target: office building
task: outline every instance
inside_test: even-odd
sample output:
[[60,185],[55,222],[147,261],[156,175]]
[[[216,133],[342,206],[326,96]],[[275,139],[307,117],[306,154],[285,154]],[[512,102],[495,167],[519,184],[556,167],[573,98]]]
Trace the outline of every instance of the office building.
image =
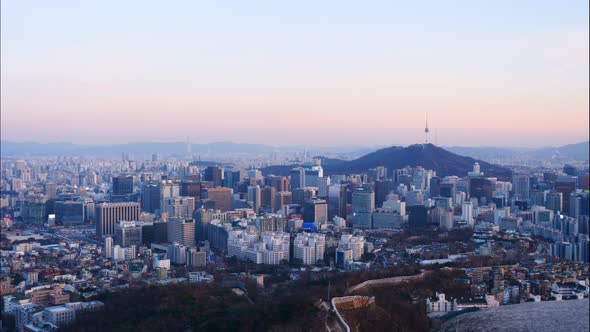
[[167,213],[169,218],[192,218],[195,207],[195,201],[193,197],[187,196],[182,197],[174,197],[168,198],[164,200],[164,204],[162,212]]
[[211,188],[207,189],[208,199],[214,202],[215,208],[223,212],[230,211],[232,204],[232,198],[233,190],[230,188],[219,187],[215,188]]
[[110,235],[115,235],[116,222],[121,221],[135,221],[139,219],[140,209],[140,204],[136,202],[128,202],[124,203],[101,203],[96,206],[95,216],[96,220],[96,235],[99,237]]
[[563,210],[563,193],[555,191],[553,191],[548,193],[547,192],[545,200],[546,202],[545,207],[555,213],[564,211]]
[[83,225],[86,218],[85,217],[85,209],[84,202],[80,201],[56,201],[54,204],[55,219],[56,223],[64,226]]
[[520,201],[529,201],[530,197],[530,179],[529,175],[523,174],[518,174],[514,173],[513,176],[513,199]]
[[374,192],[365,189],[359,188],[352,195],[352,226],[355,228],[372,228],[372,215],[375,208],[375,196]]
[[292,204],[292,193],[289,191],[282,191],[276,193],[276,199],[275,204],[276,211],[281,210],[286,206]]
[[290,187],[292,191],[295,189],[301,188],[305,186],[305,169],[300,167],[299,168],[295,168],[290,171]]
[[254,211],[258,213],[260,209],[261,205],[261,189],[259,185],[255,185],[253,186],[249,186],[247,190],[248,196],[248,201]]
[[409,217],[408,219],[409,227],[414,229],[423,228],[427,227],[428,219],[428,208],[423,205],[416,205],[412,206],[407,206],[407,210]]
[[160,209],[161,195],[160,191],[161,189],[159,184],[155,182],[151,182],[143,184],[141,194],[141,205],[142,211],[150,213],[155,213]]
[[289,179],[287,177],[270,175],[271,176],[268,176],[266,180],[267,186],[273,187],[277,192],[286,191],[290,191]]
[[115,244],[124,247],[128,247],[132,245],[138,245],[138,246],[142,244],[142,227],[140,222],[132,221],[118,221],[116,227],[115,240]]
[[326,201],[322,199],[312,199],[305,202],[303,213],[303,218],[304,222],[309,223],[314,223],[323,224],[327,223],[328,219],[328,206]]
[[134,182],[133,176],[115,176],[112,180],[112,191],[113,195],[124,195],[133,194],[133,180]]
[[331,221],[334,217],[347,218],[347,213],[346,209],[347,207],[347,190],[346,185],[342,184],[334,184],[329,187],[328,196],[328,216]]
[[210,166],[205,169],[204,178],[204,180],[207,181],[212,182],[213,186],[213,187],[217,187],[221,186],[222,182],[222,170],[220,167],[214,166]]
[[186,246],[194,247],[196,245],[195,226],[195,219],[172,218],[167,221],[167,228],[168,242],[172,243],[176,242]]
[[556,180],[554,185],[555,191],[562,193],[562,210],[560,210],[566,214],[569,214],[570,204],[570,197],[572,192],[575,192],[577,179],[576,177],[565,175],[559,175]]

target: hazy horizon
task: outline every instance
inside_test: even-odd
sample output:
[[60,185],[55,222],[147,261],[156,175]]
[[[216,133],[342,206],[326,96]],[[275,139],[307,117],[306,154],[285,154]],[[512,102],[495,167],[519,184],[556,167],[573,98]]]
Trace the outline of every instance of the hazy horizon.
[[[357,144],[351,143],[326,145],[328,144],[278,144],[259,142],[238,141],[224,140],[217,140],[215,141],[190,141],[190,145],[229,144],[262,145],[271,147],[282,148],[300,147],[319,148],[379,148],[391,146],[408,146],[416,144],[422,144],[425,142],[417,142],[406,144]],[[28,144],[68,144],[92,147],[116,145],[141,144],[186,144],[186,141],[176,140],[169,140],[165,141],[159,140],[137,141],[131,141],[115,143],[79,143],[68,141],[58,141],[48,142],[28,140],[29,141],[22,141],[3,139],[0,141],[5,143]],[[500,145],[444,145],[436,144],[432,141],[427,142],[444,148],[446,147],[469,148],[496,148],[511,149],[515,150],[522,149],[532,150],[544,148],[559,147],[569,145],[581,144],[590,142],[589,140],[584,141],[579,141],[556,145],[521,146],[511,145],[502,146]]]
[[352,2],[269,2],[220,4],[184,2],[163,5],[149,1],[116,1],[82,2],[69,1],[3,2],[2,7],[1,140],[11,141],[66,142],[81,144],[122,144],[141,141],[185,141],[188,136],[193,143],[227,141],[287,146],[294,145],[406,145],[424,142],[423,130],[428,113],[430,141],[442,146],[537,147],[566,145],[589,140],[588,1],[454,2],[450,4],[432,1],[420,6],[384,1],[361,6]]

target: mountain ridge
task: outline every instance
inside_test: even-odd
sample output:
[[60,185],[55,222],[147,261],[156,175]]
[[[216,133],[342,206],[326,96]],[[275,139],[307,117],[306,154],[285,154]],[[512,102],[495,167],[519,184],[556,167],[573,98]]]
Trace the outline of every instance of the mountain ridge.
[[[454,175],[461,176],[472,170],[474,163],[478,162],[482,171],[487,176],[494,176],[502,178],[509,178],[512,172],[506,168],[469,157],[461,156],[434,145],[432,144],[415,144],[406,147],[394,146],[377,150],[361,157],[350,161],[326,158],[321,158],[325,175],[359,173],[378,166],[385,166],[388,170],[395,169],[400,169],[408,166],[412,167],[421,166],[427,169],[431,169],[436,171],[438,175],[443,176]],[[289,170],[296,165],[287,165],[285,166],[271,166],[263,169],[263,174],[288,175]]]

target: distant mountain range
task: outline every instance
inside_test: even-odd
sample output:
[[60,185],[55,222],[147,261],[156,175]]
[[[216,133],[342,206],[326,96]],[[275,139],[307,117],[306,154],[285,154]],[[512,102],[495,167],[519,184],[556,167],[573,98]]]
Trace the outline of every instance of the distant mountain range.
[[[435,170],[439,176],[455,175],[463,176],[473,169],[474,162],[478,162],[482,171],[488,176],[495,176],[501,178],[506,178],[511,176],[511,172],[509,169],[469,157],[461,156],[434,145],[432,144],[417,144],[406,147],[394,146],[378,150],[356,159],[348,161],[336,159],[322,158],[322,165],[324,169],[324,173],[328,175],[335,174],[347,174],[364,172],[371,168],[379,166],[384,166],[389,169],[399,169],[408,166],[422,166],[427,169]],[[289,165],[287,166],[273,166],[263,169],[263,174],[288,175],[290,169],[298,165]]]
[[447,150],[462,155],[484,160],[515,159],[534,159],[538,160],[555,159],[566,159],[582,161],[590,159],[590,141],[555,147],[531,148],[512,148],[490,147],[462,147],[456,146],[446,147]]
[[[127,153],[139,156],[148,156],[154,153],[165,155],[185,155],[187,151],[187,143],[183,142],[139,142],[123,144],[105,145],[82,145],[70,143],[47,143],[0,141],[0,151],[3,156],[42,156],[55,155],[118,156],[122,153]],[[349,145],[325,147],[307,146],[297,146],[277,147],[269,145],[227,142],[216,142],[203,144],[190,144],[190,150],[192,154],[243,154],[269,154],[275,152],[294,152],[301,153],[306,149],[310,154],[327,153],[338,155],[342,155],[360,156],[374,150],[376,147],[368,147]]]

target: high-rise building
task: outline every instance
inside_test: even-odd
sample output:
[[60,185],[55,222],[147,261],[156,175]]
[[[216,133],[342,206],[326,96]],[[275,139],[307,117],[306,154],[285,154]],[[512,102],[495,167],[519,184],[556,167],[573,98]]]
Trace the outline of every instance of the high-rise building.
[[383,203],[387,198],[387,197],[391,192],[395,191],[395,184],[396,183],[391,180],[379,180],[374,183],[375,191],[375,206],[377,207],[381,207]]
[[[492,195],[493,189],[492,182],[486,178],[480,177],[469,177],[469,192],[471,198],[476,198],[480,201],[485,198],[486,204],[491,202]],[[519,194],[526,194],[526,198],[523,200],[528,201],[529,199],[529,190],[523,192]]]
[[305,188],[297,188],[292,190],[292,200],[293,204],[298,204],[302,206],[306,203],[305,202],[311,199],[315,196],[315,192],[316,192],[315,188],[307,187],[303,187]]
[[320,234],[301,233],[296,236],[293,246],[294,254],[294,258],[301,260],[302,264],[309,265],[315,264],[319,261],[324,259],[325,245],[325,234]]
[[372,214],[375,209],[375,195],[372,191],[361,188],[352,193],[352,226],[355,228],[372,228]]
[[164,203],[167,198],[176,197],[180,196],[180,186],[178,181],[164,180],[159,183],[160,190],[159,188],[160,200],[159,208],[158,212],[163,212]]
[[569,213],[570,201],[570,197],[571,193],[575,191],[577,178],[572,176],[560,175],[555,182],[555,191],[562,193],[563,203],[562,211],[565,213]]
[[407,206],[407,211],[409,215],[408,221],[409,227],[414,229],[421,228],[426,228],[428,221],[428,208],[423,205],[415,205],[411,206]]
[[322,224],[327,223],[328,219],[328,206],[326,201],[322,199],[313,199],[306,202],[305,201],[303,217],[304,222]]
[[274,213],[277,211],[276,202],[277,191],[276,191],[275,187],[269,186],[267,186],[261,189],[261,207],[267,211]]
[[150,213],[154,213],[160,209],[161,199],[160,186],[155,182],[149,182],[142,185],[141,200],[141,205],[142,211],[148,212]]
[[317,196],[320,198],[327,198],[328,196],[328,189],[330,185],[330,178],[328,177],[319,177],[317,180],[318,185],[318,189]]
[[187,266],[195,267],[199,268],[203,268],[206,266],[207,258],[207,252],[201,248],[189,248],[186,252],[186,262]]
[[164,205],[162,211],[168,214],[168,217],[179,218],[192,218],[195,207],[195,201],[193,197],[187,196],[182,197],[174,197],[168,198],[164,200]]
[[222,170],[220,167],[214,166],[210,166],[205,169],[204,179],[205,181],[209,181],[213,183],[213,187],[217,187],[221,186],[222,182]]
[[590,201],[589,198],[590,194],[587,192],[572,192],[570,195],[569,217],[570,216],[574,218],[578,218],[581,216],[588,216],[589,214]]
[[269,175],[266,180],[268,186],[275,188],[277,192],[286,191],[290,191],[289,181],[288,177]]
[[518,174],[514,173],[513,176],[513,196],[515,200],[522,201],[529,201],[530,197],[530,177],[525,174]]
[[550,192],[546,194],[546,200],[545,198],[546,203],[545,207],[550,210],[551,210],[555,213],[564,211],[563,210],[563,194],[560,192],[554,191]]
[[468,225],[473,226],[474,224],[473,205],[471,202],[463,202],[462,207],[462,220],[466,222],[467,222]]
[[362,236],[354,236],[350,234],[343,234],[340,239],[338,245],[338,249],[343,250],[351,250],[351,261],[360,260],[365,250],[365,238]]
[[55,219],[56,223],[66,226],[76,225],[80,225],[84,223],[85,219],[85,211],[84,202],[80,201],[56,201],[54,204]]
[[140,204],[136,202],[127,202],[123,203],[101,203],[96,206],[95,216],[96,220],[96,236],[101,237],[108,235],[115,235],[116,221],[135,221],[139,219],[140,209]]
[[290,184],[291,190],[304,187],[305,185],[305,169],[300,167],[299,168],[295,168],[290,171]]
[[142,228],[140,223],[135,221],[119,221],[116,226],[115,239],[115,244],[123,247],[127,247],[133,245],[142,245]]
[[281,210],[287,205],[293,204],[292,203],[292,193],[289,191],[282,191],[276,193],[276,197],[275,206],[276,210]]
[[198,201],[201,197],[201,191],[202,187],[200,181],[182,181],[180,184],[180,196],[187,196],[191,197],[196,201]]
[[254,211],[258,213],[260,209],[261,205],[261,189],[259,185],[255,185],[253,186],[249,186],[248,189],[248,201],[251,205]]
[[104,249],[104,255],[106,259],[112,258],[113,252],[113,238],[112,236],[108,236],[105,238]]
[[112,180],[112,193],[115,195],[123,195],[132,194],[133,192],[133,176],[115,176]]
[[328,198],[328,216],[331,221],[334,217],[347,218],[347,213],[346,209],[347,207],[347,190],[346,185],[342,184],[334,184],[329,187]]
[[186,246],[194,247],[196,245],[195,236],[195,219],[172,218],[167,221],[168,242],[172,243],[176,242]]
[[318,179],[323,177],[323,170],[321,166],[313,166],[312,168],[306,169],[304,171],[304,185],[302,186],[309,187],[313,187],[317,188],[319,186],[318,183]]
[[207,189],[208,197],[209,200],[215,202],[215,208],[221,210],[222,212],[231,211],[231,205],[232,201],[231,196],[234,191],[230,188],[219,187],[215,188],[211,188]]

